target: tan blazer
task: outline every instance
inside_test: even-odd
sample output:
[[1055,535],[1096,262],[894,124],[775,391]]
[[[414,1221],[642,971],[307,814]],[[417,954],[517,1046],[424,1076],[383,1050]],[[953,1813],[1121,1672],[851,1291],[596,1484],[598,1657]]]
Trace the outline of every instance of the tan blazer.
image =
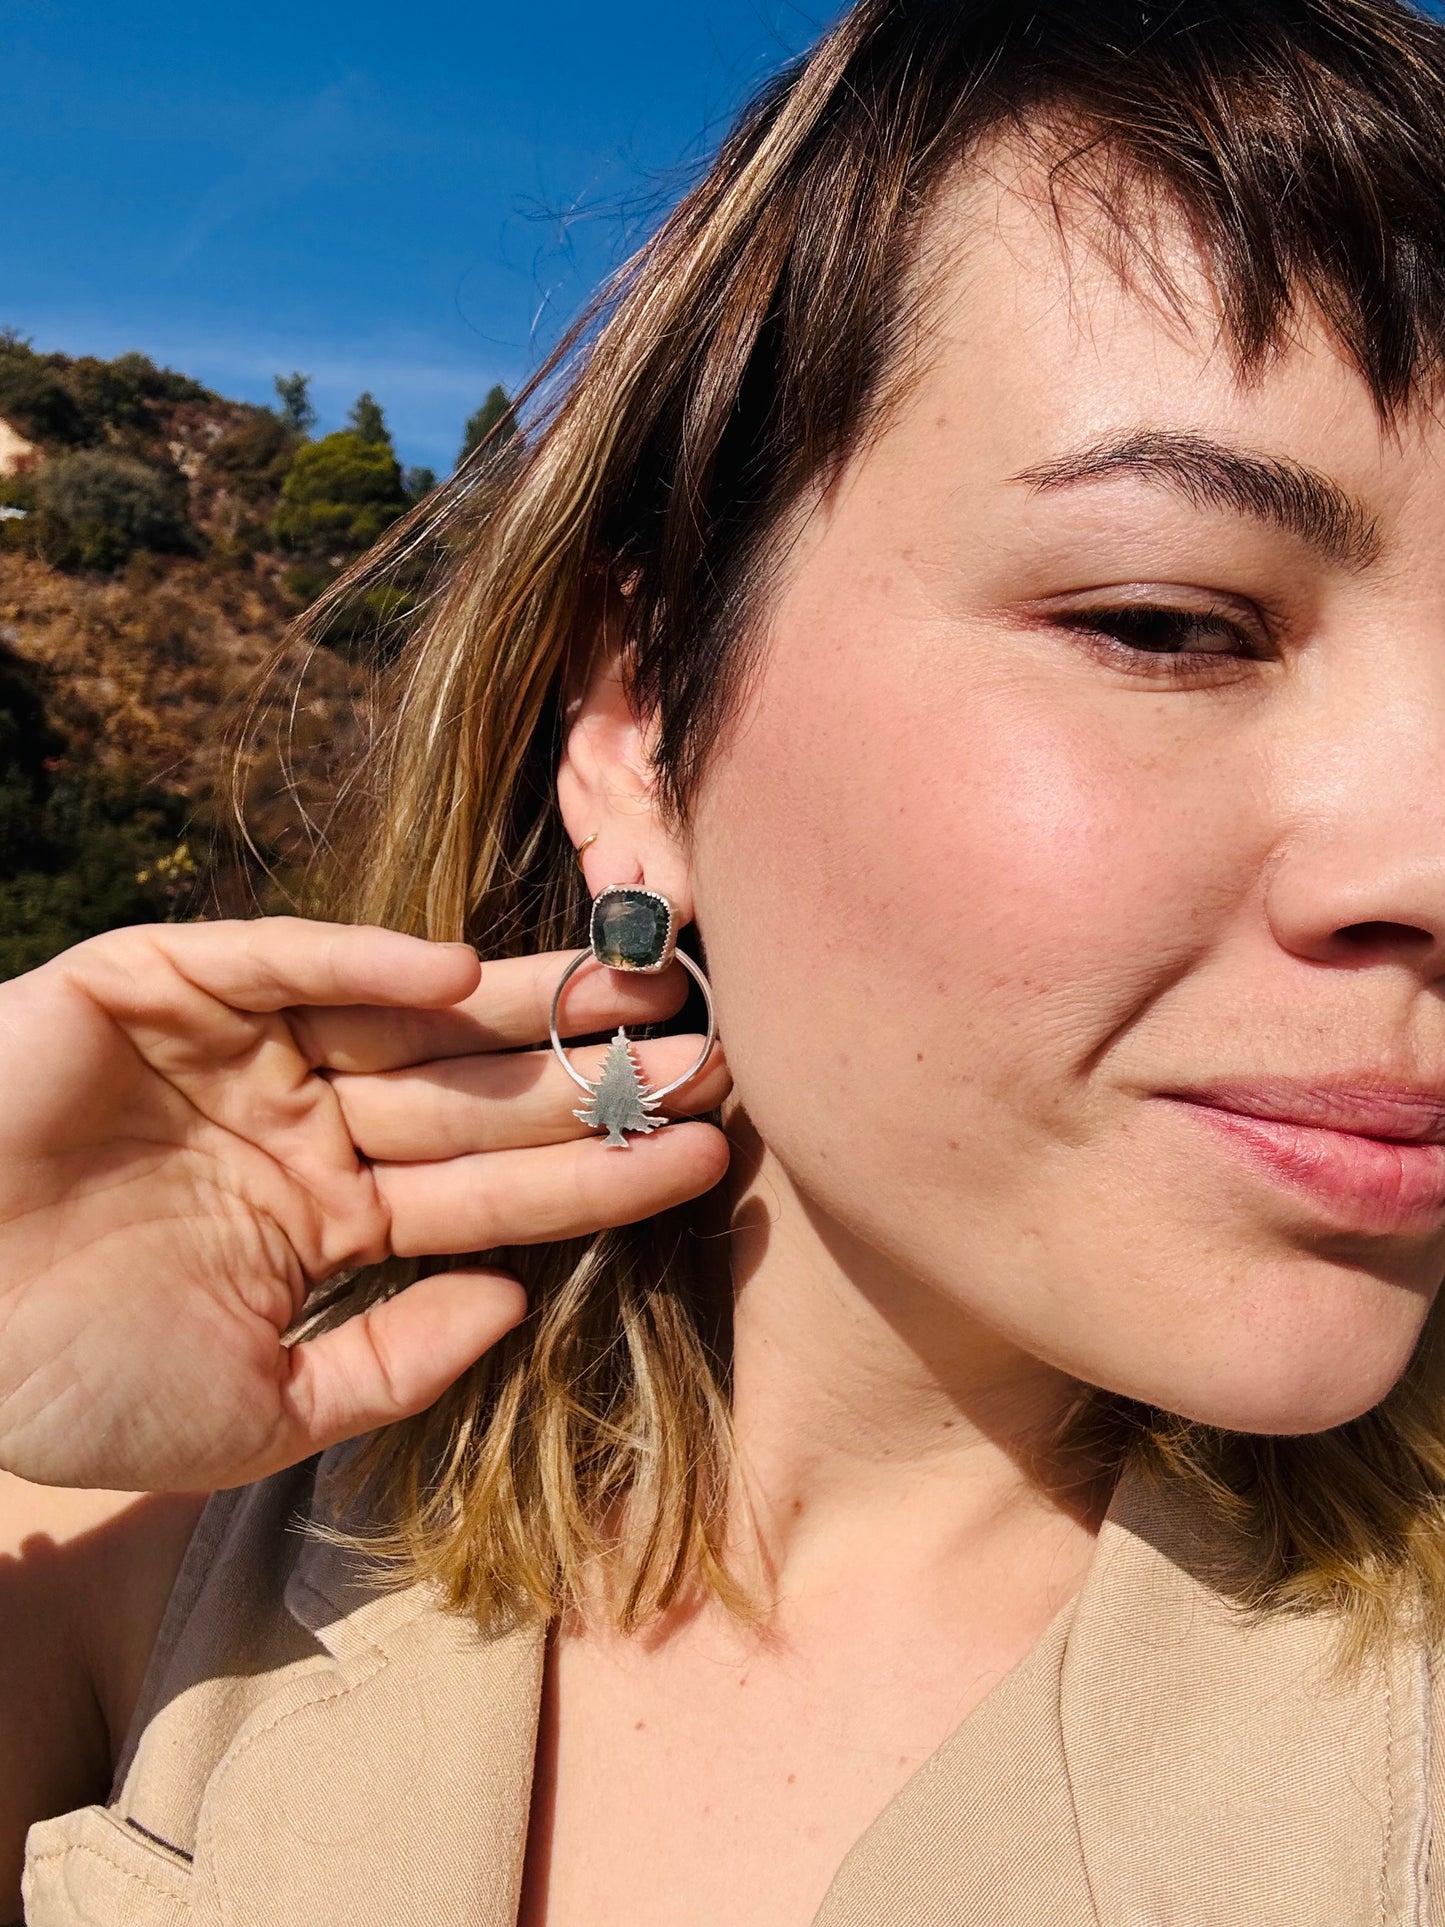
[[[1331,1628],[1319,1621],[1245,1622],[1206,1577],[1186,1511],[1171,1494],[1130,1478],[1116,1496],[1083,1591],[1034,1651],[915,1774],[844,1859],[814,1927],[1445,1927],[1445,1758],[1431,1787],[1431,1731],[1445,1713],[1426,1653],[1406,1639],[1350,1681],[1330,1672]],[[24,1887],[30,1927],[516,1927],[544,1644],[533,1629],[492,1638],[439,1611],[425,1590],[378,1591],[355,1559],[303,1531],[306,1516],[333,1517],[334,1466],[327,1458],[209,1503],[180,1574],[112,1801],[32,1828]]]

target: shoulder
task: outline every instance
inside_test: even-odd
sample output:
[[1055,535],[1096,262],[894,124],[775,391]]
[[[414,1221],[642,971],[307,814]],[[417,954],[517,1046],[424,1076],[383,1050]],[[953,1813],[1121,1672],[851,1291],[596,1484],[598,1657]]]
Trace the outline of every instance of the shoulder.
[[127,1725],[174,1579],[205,1501],[204,1495],[69,1490],[35,1485],[0,1472],[0,1570],[3,1574],[5,1639],[0,1644],[0,1665],[15,1673],[0,1701],[8,1707],[42,1673],[47,1691],[62,1703],[78,1691],[93,1696],[107,1730],[118,1740]]
[[117,1750],[129,1723],[171,1588],[204,1501],[200,1496],[69,1490],[37,1486],[0,1471],[0,1807],[0,1894],[9,1894],[16,1879],[25,1828],[37,1818],[105,1791]]

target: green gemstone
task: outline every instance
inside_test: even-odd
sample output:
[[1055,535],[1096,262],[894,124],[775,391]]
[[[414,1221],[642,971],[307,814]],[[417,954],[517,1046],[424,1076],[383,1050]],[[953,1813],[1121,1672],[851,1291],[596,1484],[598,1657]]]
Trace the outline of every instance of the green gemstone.
[[671,917],[668,902],[657,894],[640,888],[619,887],[603,891],[594,901],[591,925],[591,946],[595,957],[603,964],[616,969],[647,969],[656,967],[669,957],[668,939]]

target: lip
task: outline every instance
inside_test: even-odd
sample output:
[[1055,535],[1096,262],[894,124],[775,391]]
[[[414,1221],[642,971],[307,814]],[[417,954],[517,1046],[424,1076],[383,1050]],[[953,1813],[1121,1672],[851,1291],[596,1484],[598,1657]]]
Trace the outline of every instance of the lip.
[[1445,1097],[1438,1089],[1359,1082],[1314,1084],[1265,1080],[1159,1093],[1246,1157],[1258,1171],[1314,1199],[1341,1228],[1394,1235],[1439,1231],[1445,1211]]

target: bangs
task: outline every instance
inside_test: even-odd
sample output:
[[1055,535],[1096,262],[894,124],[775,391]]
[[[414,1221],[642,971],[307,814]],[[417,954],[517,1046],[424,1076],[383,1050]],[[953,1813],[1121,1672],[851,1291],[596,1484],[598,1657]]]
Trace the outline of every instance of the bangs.
[[[1445,357],[1445,36],[1435,22],[1402,6],[1230,4],[1230,0],[1192,0],[1158,9],[1134,0],[1102,0],[1102,4],[1032,6],[1011,22],[994,6],[967,10],[975,34],[994,43],[951,99],[942,73],[937,124],[916,149],[915,201],[936,188],[943,154],[966,165],[990,140],[1014,142],[1041,165],[1061,228],[1086,210],[1096,217],[1111,264],[1132,287],[1146,284],[1183,319],[1188,304],[1169,262],[1181,221],[1214,289],[1222,332],[1242,371],[1256,371],[1285,345],[1301,308],[1322,319],[1387,419],[1437,399]],[[974,36],[954,19],[954,44]],[[1382,88],[1382,50],[1389,55],[1388,92]],[[934,7],[916,9],[918,27]]]

